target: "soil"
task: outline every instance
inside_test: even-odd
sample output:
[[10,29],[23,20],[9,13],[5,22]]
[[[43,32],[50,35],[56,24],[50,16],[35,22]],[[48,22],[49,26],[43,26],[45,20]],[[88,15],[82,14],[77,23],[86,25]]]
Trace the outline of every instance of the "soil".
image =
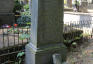
[[69,48],[68,47],[67,57],[67,61],[65,62],[68,62],[70,64],[93,64],[93,38],[83,38],[83,40],[78,41],[76,47],[76,48],[72,46]]

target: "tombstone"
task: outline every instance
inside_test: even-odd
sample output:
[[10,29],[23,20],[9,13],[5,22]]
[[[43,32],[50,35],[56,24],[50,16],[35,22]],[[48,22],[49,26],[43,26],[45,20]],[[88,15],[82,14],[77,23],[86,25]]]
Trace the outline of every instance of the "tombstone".
[[63,0],[32,0],[32,8],[31,21],[31,25],[30,40],[31,42],[30,43],[26,45],[26,50],[25,48],[26,54],[26,64],[53,64],[53,60],[52,55],[56,53],[57,53],[61,54],[62,62],[66,61],[67,52],[67,48],[63,43],[63,10],[64,12],[63,7],[64,7]]
[[14,0],[0,0],[0,25],[7,24],[12,25],[14,20],[14,13],[12,13],[14,6]]
[[88,2],[82,2],[82,3],[79,7],[79,11],[86,12],[87,12],[88,4]]
[[24,10],[23,6],[25,5],[24,1],[20,1],[21,7],[21,12],[24,12]]
[[72,0],[67,0],[67,5],[70,9],[72,6]]

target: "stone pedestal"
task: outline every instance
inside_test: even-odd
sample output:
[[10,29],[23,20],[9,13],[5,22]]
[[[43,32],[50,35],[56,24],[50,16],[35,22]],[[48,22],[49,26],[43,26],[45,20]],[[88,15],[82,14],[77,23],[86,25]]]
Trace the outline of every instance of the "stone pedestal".
[[26,64],[53,64],[53,60],[52,55],[56,53],[57,53],[61,54],[62,58],[62,61],[66,61],[66,58],[67,50],[66,46],[63,45],[63,14],[64,8],[63,10],[64,3],[63,5],[63,0],[32,0],[32,8],[31,21],[31,25],[30,40],[31,42],[30,43],[26,45]]
[[0,13],[0,26],[6,24],[13,25],[14,18],[15,14],[13,13]]
[[67,49],[63,44],[57,45],[52,46],[38,49],[34,47],[31,43],[30,43],[26,45],[26,64],[53,64],[53,59],[52,55],[56,53],[60,53],[61,54],[62,62],[65,61],[66,61],[66,56],[67,56],[66,52],[67,54]]

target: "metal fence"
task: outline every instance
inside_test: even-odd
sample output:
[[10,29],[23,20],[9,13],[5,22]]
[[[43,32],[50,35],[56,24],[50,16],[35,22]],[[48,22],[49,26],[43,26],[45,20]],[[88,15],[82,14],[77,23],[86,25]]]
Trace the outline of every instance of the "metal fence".
[[[68,47],[69,46],[75,41],[78,40],[83,39],[84,40],[91,39],[93,35],[93,21],[89,20],[85,20],[87,21],[84,20],[82,21],[76,21],[64,22],[63,25],[64,23],[63,27],[63,31],[64,45],[65,43]],[[66,44],[69,43],[71,44],[67,44],[69,45]],[[71,43],[69,42],[73,42],[72,43]]]
[[[17,54],[18,53],[24,51],[25,51],[25,45],[29,42],[29,38],[27,38],[21,37],[24,39],[22,39],[19,37],[23,34],[29,34],[30,28],[16,27],[5,28],[1,27],[0,30],[0,64],[7,64],[5,63],[12,64],[10,63],[16,62]],[[81,22],[78,21],[74,22],[76,21],[72,22],[73,21],[69,22],[63,23],[63,32],[64,44],[68,42],[70,42],[81,39],[86,37],[91,38],[92,38],[93,27],[92,24],[93,24],[92,21],[88,20],[89,21],[79,21]],[[26,57],[22,57],[22,60],[26,59],[24,58]],[[19,61],[18,59],[17,62]]]
[[87,34],[91,35],[92,34],[93,26],[93,21],[89,20],[85,20],[87,21],[84,20],[82,21],[72,21],[64,23],[66,25],[73,28],[74,29],[78,30],[82,30],[84,35]]
[[[18,27],[12,27],[8,28],[4,27],[1,27],[0,30],[0,64],[4,64],[8,63],[9,64],[16,62],[16,59],[18,63],[19,60],[17,60],[17,53],[25,51],[25,45],[29,42],[29,38],[19,37],[24,34],[29,34],[30,28]],[[24,57],[21,59],[24,60]]]

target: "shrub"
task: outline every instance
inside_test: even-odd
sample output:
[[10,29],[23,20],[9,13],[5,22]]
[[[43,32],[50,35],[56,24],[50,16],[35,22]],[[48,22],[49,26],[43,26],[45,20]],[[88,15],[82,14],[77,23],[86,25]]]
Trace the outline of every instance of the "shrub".
[[67,4],[67,0],[64,0],[64,4]]
[[29,11],[29,4],[25,5],[24,4],[24,9],[26,9],[26,11]]
[[32,14],[28,11],[24,11],[26,12],[23,12],[20,14],[25,16],[26,15],[30,15]]
[[14,2],[14,7],[13,12],[16,13],[16,10],[20,10],[21,8],[20,2],[18,0],[14,0],[15,4]]
[[16,62],[13,64],[22,64],[22,59],[25,54],[25,52],[19,52],[17,55]]
[[25,26],[27,24],[25,23],[31,22],[31,16],[21,16],[21,17],[17,19],[17,22],[18,26]]

